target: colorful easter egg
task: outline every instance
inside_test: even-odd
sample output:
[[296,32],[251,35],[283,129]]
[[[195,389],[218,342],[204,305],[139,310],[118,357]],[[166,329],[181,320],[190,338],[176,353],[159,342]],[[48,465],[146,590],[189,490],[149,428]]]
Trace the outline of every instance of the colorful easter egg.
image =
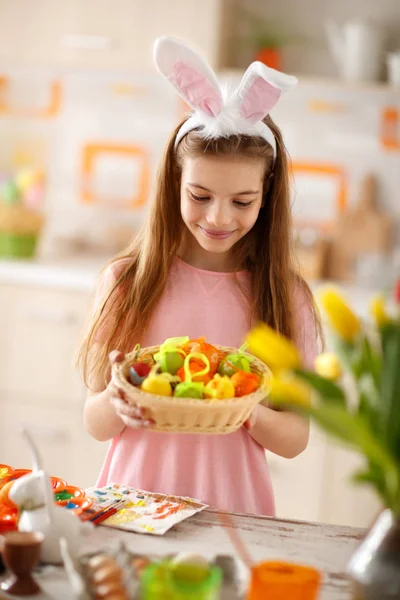
[[175,387],[174,396],[179,397],[187,398],[204,399],[204,391],[205,387],[203,382],[182,382]]
[[190,353],[198,353],[202,354],[208,358],[210,366],[209,374],[211,378],[217,371],[220,363],[223,357],[222,352],[217,348],[211,344],[207,343],[204,338],[201,338],[197,340],[191,340],[182,348],[185,350],[190,349]]
[[130,382],[134,385],[138,386],[142,384],[142,383],[146,378],[149,374],[152,368],[148,364],[144,363],[134,363],[129,369],[129,376]]
[[229,377],[216,374],[212,380],[206,385],[204,393],[207,398],[220,399],[226,399],[235,397],[235,388]]
[[160,352],[154,356],[156,361],[160,363],[162,371],[174,375],[183,367],[184,361],[185,356],[177,351],[168,351],[166,352]]
[[247,373],[243,371],[239,371],[231,377],[231,381],[234,386],[235,390],[235,396],[238,397],[244,396],[252,393],[256,391],[260,384],[260,378],[257,374],[253,373]]
[[225,375],[229,377],[238,371],[250,372],[250,362],[248,357],[242,354],[228,354],[222,361],[219,366],[218,371],[220,375]]
[[151,375],[144,380],[141,385],[141,389],[146,392],[157,395],[166,396],[172,396],[173,392],[170,379],[164,376],[167,374],[160,374],[158,375]]
[[210,369],[210,365],[208,357],[201,353],[192,352],[186,356],[183,367],[177,372],[177,376],[184,382],[191,382],[191,381],[207,383],[211,378],[209,374]]

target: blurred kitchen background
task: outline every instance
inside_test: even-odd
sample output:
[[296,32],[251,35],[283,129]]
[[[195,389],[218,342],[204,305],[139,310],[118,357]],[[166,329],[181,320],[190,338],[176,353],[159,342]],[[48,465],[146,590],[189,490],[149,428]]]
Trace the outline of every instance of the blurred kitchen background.
[[[21,423],[27,423],[41,446],[49,472],[84,487],[94,482],[106,447],[87,438],[81,423],[85,389],[73,369],[73,359],[91,301],[96,277],[107,260],[126,245],[145,218],[154,177],[166,139],[187,108],[166,82],[156,74],[152,60],[152,45],[158,35],[171,34],[195,43],[226,83],[237,83],[248,64],[255,59],[299,77],[298,89],[283,97],[272,115],[282,129],[292,161],[292,186],[296,252],[301,270],[314,289],[328,278],[341,284],[354,308],[365,316],[372,291],[392,289],[400,273],[400,0],[299,0],[103,0],[0,0],[0,409],[0,462],[24,468],[30,459],[17,434]],[[292,462],[270,456],[279,516],[367,526],[380,506],[366,491],[352,488],[347,479],[358,459],[313,430],[308,451]]]

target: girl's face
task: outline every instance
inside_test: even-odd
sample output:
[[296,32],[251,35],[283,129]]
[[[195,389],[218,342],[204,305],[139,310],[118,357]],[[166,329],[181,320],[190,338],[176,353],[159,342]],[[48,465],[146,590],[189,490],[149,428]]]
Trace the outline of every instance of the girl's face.
[[183,220],[200,247],[211,253],[227,253],[242,238],[252,229],[257,219],[262,203],[264,172],[265,168],[263,159],[249,159],[226,157],[205,156],[184,159],[181,184],[181,212]]

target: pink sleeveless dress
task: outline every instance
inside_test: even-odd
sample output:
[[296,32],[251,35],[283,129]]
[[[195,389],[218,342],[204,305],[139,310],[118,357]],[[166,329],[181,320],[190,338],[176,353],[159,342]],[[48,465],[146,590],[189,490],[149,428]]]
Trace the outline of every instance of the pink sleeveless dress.
[[[111,441],[97,484],[101,486],[115,482],[145,490],[196,498],[215,508],[235,512],[274,516],[275,510],[271,480],[264,449],[254,440],[244,428],[234,433],[226,435],[205,435],[162,433],[126,428]],[[165,289],[142,345],[149,346],[162,343],[166,338],[186,335],[194,339],[205,335],[208,342],[235,347],[240,347],[250,326],[248,304],[234,280],[233,274],[204,271],[176,259],[174,263]],[[296,300],[298,304],[299,325],[298,344],[307,362],[312,362],[316,350],[315,329],[311,315],[302,297]],[[236,276],[244,288],[251,284],[248,272],[240,272]]]

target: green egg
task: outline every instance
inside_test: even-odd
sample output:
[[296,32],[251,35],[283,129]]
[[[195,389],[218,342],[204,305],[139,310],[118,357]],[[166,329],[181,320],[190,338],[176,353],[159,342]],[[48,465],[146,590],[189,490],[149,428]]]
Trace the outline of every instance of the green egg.
[[174,392],[174,396],[177,397],[189,398],[204,399],[204,382],[184,382],[177,385]]
[[233,375],[238,371],[243,371],[248,373],[251,371],[250,366],[250,362],[247,357],[241,354],[231,354],[226,356],[224,360],[220,363],[219,370],[219,375],[225,375],[229,377]]
[[183,366],[184,362],[184,358],[179,352],[170,351],[166,352],[160,353],[160,360],[162,371],[175,375],[179,369]]

